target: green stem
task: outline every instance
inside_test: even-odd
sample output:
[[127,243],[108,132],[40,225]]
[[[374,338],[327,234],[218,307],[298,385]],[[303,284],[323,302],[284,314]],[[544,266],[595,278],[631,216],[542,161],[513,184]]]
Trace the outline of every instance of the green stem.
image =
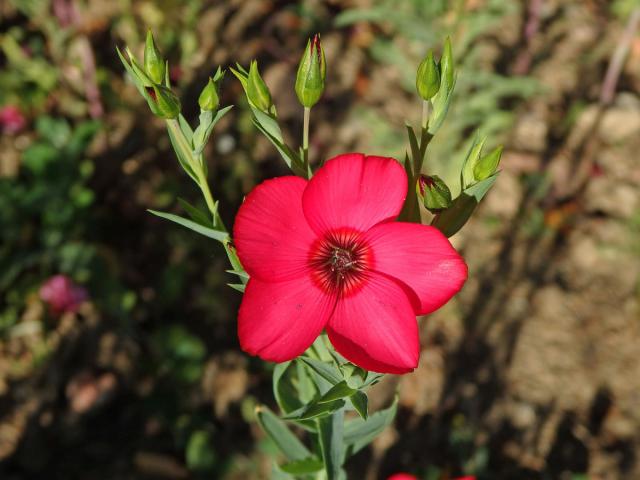
[[[167,125],[173,136],[176,141],[176,145],[183,157],[188,159],[189,164],[196,174],[197,179],[197,183],[204,197],[208,208],[212,216],[213,223],[216,229],[226,232],[228,232],[221,218],[217,209],[207,181],[202,163],[194,156],[193,151],[178,122],[176,119],[167,120]],[[223,242],[222,243],[230,263],[233,269],[239,271],[244,270],[230,239]],[[246,283],[246,279],[242,279],[242,283]]]
[[310,107],[304,107],[303,126],[303,140],[302,144],[303,152],[303,160],[305,171],[308,171],[309,159],[308,151],[309,149],[309,136],[310,114]]
[[422,114],[421,125],[423,130],[426,130],[428,126],[428,122],[430,113],[430,106],[431,106],[430,102],[431,101],[423,100],[422,109]]

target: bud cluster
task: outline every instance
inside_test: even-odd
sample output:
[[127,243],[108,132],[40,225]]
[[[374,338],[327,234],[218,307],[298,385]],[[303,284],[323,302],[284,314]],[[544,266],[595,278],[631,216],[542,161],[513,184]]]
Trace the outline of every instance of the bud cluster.
[[180,101],[170,88],[168,74],[168,66],[155,44],[152,33],[148,31],[145,43],[143,66],[140,66],[129,49],[125,49],[128,59],[123,56],[118,48],[118,53],[123,64],[131,76],[136,86],[147,102],[153,114],[163,119],[174,119],[179,116],[181,109]]

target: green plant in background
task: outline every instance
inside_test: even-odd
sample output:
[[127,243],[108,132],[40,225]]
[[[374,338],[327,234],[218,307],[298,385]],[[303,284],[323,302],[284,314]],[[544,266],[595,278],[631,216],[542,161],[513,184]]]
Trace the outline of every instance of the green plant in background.
[[17,321],[17,316],[23,305],[25,294],[49,275],[60,272],[70,274],[83,283],[89,281],[91,274],[90,267],[97,257],[94,246],[84,240],[90,221],[89,209],[94,201],[94,195],[87,183],[93,171],[93,163],[84,156],[87,146],[99,128],[99,123],[92,121],[81,123],[74,129],[64,120],[41,116],[35,124],[39,138],[24,151],[22,158],[22,168],[19,177],[0,178],[0,223],[3,227],[0,231],[0,292],[4,293],[1,300],[4,304],[2,325],[3,329],[10,327]]
[[[497,25],[507,17],[516,14],[521,6],[519,2],[507,2],[500,0],[490,0],[478,8],[470,9],[465,1],[438,1],[416,0],[397,2],[393,0],[379,0],[372,8],[347,10],[336,17],[335,26],[342,27],[365,21],[380,28],[370,48],[371,55],[377,62],[394,66],[401,75],[401,85],[409,92],[413,91],[414,85],[413,67],[424,54],[423,48],[432,49],[441,38],[451,34],[455,48],[454,54],[461,73],[456,79],[456,100],[452,104],[447,120],[442,126],[442,133],[432,142],[425,167],[429,174],[437,174],[452,187],[452,194],[458,194],[461,188],[456,178],[468,148],[468,131],[476,129],[496,143],[503,140],[513,121],[514,113],[511,107],[506,107],[514,100],[527,98],[540,88],[534,80],[526,77],[505,76],[481,66],[486,52],[477,40],[487,33],[495,31]],[[402,150],[401,138],[389,131],[388,123],[373,110],[366,112],[367,123],[376,134],[370,136],[373,142],[381,138],[378,147],[397,157]]]

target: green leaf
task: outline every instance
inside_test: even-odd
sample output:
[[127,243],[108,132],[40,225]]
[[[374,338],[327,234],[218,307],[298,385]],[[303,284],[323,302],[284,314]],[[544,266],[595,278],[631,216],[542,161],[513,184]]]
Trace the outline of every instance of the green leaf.
[[[421,152],[418,143],[417,138],[413,129],[411,126],[407,124],[406,127],[409,139],[410,146],[412,159],[416,166],[420,158]],[[414,172],[416,176],[421,172]]]
[[308,178],[307,172],[300,157],[287,145],[273,136],[261,125],[254,119],[254,124],[259,131],[274,145],[287,165],[295,174],[304,178]]
[[343,379],[343,378],[340,372],[337,368],[330,364],[306,357],[299,357],[299,359],[307,365],[322,377],[333,385],[340,383]]
[[483,180],[464,190],[453,202],[452,206],[434,217],[431,225],[439,229],[445,236],[450,237],[459,231],[466,223],[469,219],[479,203],[489,190],[497,178],[499,172]]
[[272,480],[295,480],[295,477],[283,471],[279,465],[278,465],[274,462],[272,466],[272,469],[271,474],[269,478]]
[[353,420],[345,424],[344,431],[344,443],[349,446],[349,455],[353,455],[367,445],[389,425],[391,424],[395,416],[397,409],[398,397],[396,396],[391,406],[386,409],[374,413],[366,420],[359,418]]
[[[206,112],[206,114],[201,114],[200,117],[201,124],[196,129],[195,137],[198,137],[197,141],[197,145],[194,145],[194,155],[197,156],[202,153],[215,126],[224,115],[233,108],[233,104],[217,111],[215,115],[210,121],[203,124],[203,118],[209,117],[211,112]],[[200,131],[204,130],[204,132]]]
[[350,363],[341,366],[341,369],[349,387],[355,390],[357,390],[361,388],[367,376],[367,371]]
[[314,402],[297,409],[282,417],[284,420],[306,420],[315,418],[328,416],[345,406],[346,401],[339,399],[331,402],[321,403]]
[[291,361],[277,364],[274,369],[272,381],[274,396],[280,408],[285,414],[300,408],[302,405],[292,381],[291,375],[294,365]]
[[227,285],[235,290],[240,291],[238,292],[244,293],[246,288],[246,285],[241,283],[239,284],[234,284],[228,283]]
[[320,334],[313,343],[310,348],[315,354],[315,355],[320,361],[331,362],[332,359],[336,359],[332,356],[331,352],[326,343],[326,334]]
[[229,238],[229,234],[223,231],[210,228],[204,226],[191,220],[172,214],[149,209],[148,211],[153,214],[162,218],[169,220],[203,235],[221,242],[226,242]]
[[178,197],[177,199],[181,206],[185,210],[192,220],[201,225],[208,228],[213,228],[213,223],[207,214],[191,204],[184,199]]
[[475,167],[480,159],[484,145],[486,141],[486,137],[480,138],[478,131],[476,133],[463,163],[460,180],[461,184],[461,190],[469,187],[475,183],[474,171]]
[[281,130],[275,117],[264,112],[252,106],[251,109],[253,114],[256,121],[266,132],[266,133],[282,143],[284,143],[284,138]]
[[353,395],[357,391],[348,386],[347,382],[343,380],[334,386],[320,398],[317,401],[317,403],[327,403]]
[[362,388],[368,387],[369,386],[374,385],[380,381],[384,376],[384,374],[373,372],[368,372],[365,380],[362,386]]
[[240,278],[244,280],[248,280],[250,277],[244,270],[242,271],[235,270],[231,269],[227,270],[224,270],[228,273],[236,275]]
[[199,182],[197,177],[189,161],[181,152],[179,145],[172,132],[168,127],[169,136],[173,149],[175,152],[179,162],[184,171],[197,183]]
[[367,421],[368,415],[368,397],[364,392],[360,391],[356,391],[350,398],[350,400],[354,408],[363,419]]
[[318,438],[320,444],[322,456],[327,476],[327,480],[338,480],[341,475],[341,468],[344,457],[343,431],[344,427],[344,411],[342,409],[329,417],[323,418],[318,420],[318,429],[319,433]]
[[450,105],[457,78],[454,77],[452,87],[448,88],[448,83],[442,80],[440,89],[436,95],[432,98],[433,110],[429,120],[428,128],[428,132],[433,135],[438,131],[445,119]]
[[203,472],[211,471],[215,467],[217,460],[210,433],[203,430],[197,430],[191,434],[185,452],[185,457],[188,468],[192,471]]
[[190,145],[192,144],[193,135],[193,131],[191,127],[187,121],[182,114],[178,114],[178,121],[180,128]]
[[[304,363],[296,359],[295,363],[296,371],[296,386],[301,404],[308,404],[314,399],[319,392],[326,392],[332,385],[307,368]],[[322,390],[326,384],[326,389]]]
[[263,429],[274,442],[285,456],[291,461],[302,460],[312,456],[308,449],[302,443],[288,428],[285,423],[266,407],[259,407],[256,411],[256,418]]
[[281,470],[287,473],[295,475],[302,475],[315,473],[320,471],[323,469],[324,465],[322,461],[315,457],[311,457],[306,459],[289,462],[280,466]]

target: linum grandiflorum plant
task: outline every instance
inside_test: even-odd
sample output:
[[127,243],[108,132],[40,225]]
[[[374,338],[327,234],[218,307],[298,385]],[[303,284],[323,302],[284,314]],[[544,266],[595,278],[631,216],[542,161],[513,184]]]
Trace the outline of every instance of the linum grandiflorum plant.
[[[385,409],[369,413],[367,390],[385,375],[410,373],[418,364],[420,350],[417,317],[437,310],[459,291],[467,277],[467,265],[446,239],[463,227],[496,178],[501,149],[482,155],[484,140],[475,139],[460,173],[460,194],[453,199],[450,188],[437,176],[422,174],[429,143],[446,117],[456,80],[451,43],[446,40],[439,61],[430,51],[417,69],[416,86],[424,108],[419,129],[407,125],[410,147],[402,163],[390,158],[353,153],[339,155],[313,170],[308,153],[311,108],[320,100],[325,86],[326,60],[318,35],[309,40],[298,68],[295,91],[303,109],[302,145],[297,149],[285,143],[271,92],[260,75],[257,62],[252,60],[248,70],[239,65],[231,69],[243,86],[256,128],[269,139],[294,174],[264,181],[248,194],[236,217],[232,236],[221,220],[207,180],[207,165],[203,151],[217,122],[231,107],[219,109],[219,87],[224,74],[219,68],[199,95],[200,115],[195,131],[180,113],[181,106],[168,81],[168,66],[148,33],[142,66],[127,48],[119,57],[154,115],[164,119],[180,165],[200,188],[209,211],[203,211],[179,199],[187,217],[161,212],[154,213],[222,243],[230,261],[230,273],[240,280],[229,285],[244,294],[238,317],[238,334],[242,350],[276,364],[273,373],[273,389],[280,416],[265,406],[257,407],[256,419],[281,452],[281,459],[274,463],[272,478],[346,479],[345,461],[372,441],[392,421],[396,413],[397,399]],[[429,225],[422,223],[431,211]]]

